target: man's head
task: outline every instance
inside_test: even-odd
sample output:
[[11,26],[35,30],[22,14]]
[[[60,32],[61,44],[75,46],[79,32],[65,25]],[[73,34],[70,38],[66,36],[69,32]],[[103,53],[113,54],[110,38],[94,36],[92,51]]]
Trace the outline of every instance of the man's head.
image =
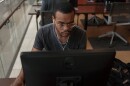
[[54,25],[55,25],[56,30],[58,35],[62,37],[68,37],[70,34],[71,29],[74,24],[74,19],[75,11],[73,7],[70,3],[64,2],[66,3],[61,3],[56,5],[54,9],[53,16],[52,15]]

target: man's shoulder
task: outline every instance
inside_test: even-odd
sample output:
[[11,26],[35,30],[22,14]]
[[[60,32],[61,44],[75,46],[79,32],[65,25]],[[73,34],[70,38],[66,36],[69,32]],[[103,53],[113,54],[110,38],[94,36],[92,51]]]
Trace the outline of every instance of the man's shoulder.
[[53,28],[53,24],[51,23],[40,27],[39,31],[38,29],[38,34],[46,34],[50,32],[50,30],[51,32]]
[[49,23],[51,24],[47,24],[43,26],[40,27],[42,28],[50,28],[51,27],[52,28],[53,27],[53,23]]
[[43,31],[48,30],[49,30],[53,28],[53,23],[49,23],[51,24],[47,24],[43,26],[41,26],[40,30],[45,30]]

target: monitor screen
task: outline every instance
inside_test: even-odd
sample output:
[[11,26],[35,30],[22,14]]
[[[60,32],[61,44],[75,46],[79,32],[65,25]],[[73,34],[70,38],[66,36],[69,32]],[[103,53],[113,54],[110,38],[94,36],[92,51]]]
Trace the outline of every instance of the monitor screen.
[[115,55],[115,50],[111,49],[103,49],[101,50],[80,50],[62,51],[51,51],[33,52],[22,52],[21,55],[21,60],[24,74],[25,78],[25,82],[26,86],[106,86],[106,85],[108,78],[113,62]]

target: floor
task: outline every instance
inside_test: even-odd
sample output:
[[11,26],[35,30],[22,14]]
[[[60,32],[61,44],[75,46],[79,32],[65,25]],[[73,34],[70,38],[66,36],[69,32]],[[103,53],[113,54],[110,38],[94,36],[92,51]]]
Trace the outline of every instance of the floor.
[[35,16],[33,16],[29,26],[26,34],[22,44],[19,52],[16,60],[11,73],[10,76],[10,78],[17,77],[21,69],[21,64],[20,57],[20,53],[24,51],[31,51],[34,41],[36,33],[37,32],[35,20]]
[[[23,42],[20,50],[15,63],[11,73],[10,76],[12,78],[17,77],[21,69],[20,53],[23,51],[31,51],[35,37],[37,31],[36,26],[35,20],[35,16],[33,16],[27,32]],[[111,27],[109,26],[105,27],[107,26],[101,26],[97,27],[98,26],[94,27],[88,27],[87,34],[88,37],[93,36],[97,36],[105,32],[109,31]],[[126,62],[126,63],[130,62],[130,51],[117,51],[116,57],[124,62]],[[119,33],[123,34],[126,38],[127,36],[127,40],[130,42],[130,32],[128,28],[127,30],[125,26],[125,30],[124,27],[121,27],[121,30],[119,27]],[[92,47],[90,43],[89,42],[88,40],[87,43],[87,49],[92,49]],[[129,28],[130,26],[126,27]],[[81,26],[82,28],[82,25]],[[122,32],[124,33],[121,33]]]

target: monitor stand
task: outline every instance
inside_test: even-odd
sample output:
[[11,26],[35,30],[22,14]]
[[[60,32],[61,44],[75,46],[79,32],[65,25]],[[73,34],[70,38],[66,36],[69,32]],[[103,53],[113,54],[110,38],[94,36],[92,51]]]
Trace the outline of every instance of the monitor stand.
[[75,76],[73,77],[57,77],[56,80],[56,86],[81,86],[81,80],[82,82],[81,77],[82,76]]

